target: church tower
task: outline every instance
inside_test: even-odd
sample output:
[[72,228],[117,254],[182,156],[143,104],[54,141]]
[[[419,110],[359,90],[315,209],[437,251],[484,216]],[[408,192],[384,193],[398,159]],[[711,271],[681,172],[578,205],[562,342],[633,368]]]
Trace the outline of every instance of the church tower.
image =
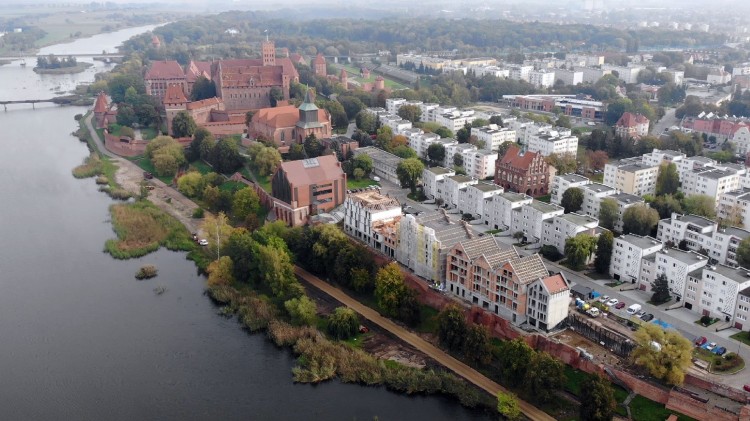
[[275,50],[275,46],[273,41],[266,40],[261,42],[262,56],[263,66],[276,66],[275,56],[276,58]]

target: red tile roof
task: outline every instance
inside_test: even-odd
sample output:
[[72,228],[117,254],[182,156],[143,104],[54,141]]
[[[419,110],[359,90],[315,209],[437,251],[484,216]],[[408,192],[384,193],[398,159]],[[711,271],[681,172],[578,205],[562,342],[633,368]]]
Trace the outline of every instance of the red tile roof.
[[108,101],[105,93],[104,92],[100,92],[97,97],[96,100],[94,107],[94,111],[95,113],[102,112],[106,112],[108,107]]
[[185,72],[186,78],[188,82],[194,82],[201,76],[202,76],[210,80],[211,78],[211,63],[207,61],[191,61],[187,67]]
[[296,53],[292,53],[289,58],[292,63],[302,64],[305,63],[305,60],[303,56],[299,54]]
[[527,170],[537,155],[537,152],[531,152],[527,151],[522,155],[520,154],[521,150],[516,146],[510,146],[501,160],[501,164],[505,165],[509,165],[514,168],[519,168],[525,170]]
[[625,112],[617,122],[615,126],[624,127],[635,127],[639,125],[645,124],[649,124],[649,120],[643,115],[639,114],[634,114],[629,112]]
[[198,101],[189,102],[186,106],[188,110],[191,110],[206,107],[215,106],[223,103],[223,99],[216,97],[212,97],[214,98],[210,98]]
[[[330,183],[332,180],[341,179],[344,174],[335,155],[326,155],[315,158],[303,160],[290,161],[281,163],[279,170],[284,172],[289,183],[294,186],[301,186],[313,184],[321,184]],[[317,159],[317,165],[312,161]]]
[[152,65],[146,74],[144,78],[148,80],[153,79],[180,79],[185,77],[185,73],[177,61],[170,60],[168,61],[156,61],[152,63]]
[[163,99],[163,103],[187,103],[188,101],[184,94],[182,86],[179,84],[169,84],[166,91]]
[[299,118],[299,113],[296,107],[292,105],[287,105],[285,106],[279,106],[272,108],[265,108],[258,111],[253,117],[253,121],[264,124],[271,127],[291,127],[295,125]]
[[326,62],[324,57],[319,53],[314,60],[314,63],[317,64],[325,64]]
[[569,289],[567,282],[561,274],[556,274],[542,279],[541,281],[544,285],[550,294],[555,294]]

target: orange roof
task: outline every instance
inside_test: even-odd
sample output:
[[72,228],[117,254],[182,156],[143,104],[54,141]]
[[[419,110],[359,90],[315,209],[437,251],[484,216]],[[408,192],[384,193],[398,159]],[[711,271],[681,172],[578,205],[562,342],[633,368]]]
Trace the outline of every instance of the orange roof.
[[568,284],[565,279],[561,274],[556,274],[542,279],[541,281],[544,285],[550,294],[555,294],[569,289]]
[[180,79],[185,77],[185,74],[177,61],[172,60],[156,61],[152,63],[152,65],[146,74],[144,79]]
[[325,64],[326,62],[325,58],[321,55],[323,54],[318,53],[318,54],[314,60],[314,63],[317,64]]
[[638,125],[645,124],[649,124],[649,120],[643,115],[639,114],[634,114],[629,112],[625,112],[616,123],[616,126],[623,127],[634,127]]
[[106,112],[108,107],[108,101],[105,93],[104,92],[100,92],[97,97],[96,100],[94,107],[94,111],[95,113],[100,112]]
[[245,87],[250,86],[251,82],[255,86],[278,86],[282,85],[282,77],[285,75],[292,79],[300,77],[289,58],[276,58],[276,66],[263,66],[263,62],[259,59],[239,59],[221,60],[219,63],[221,78],[220,82],[222,87]]
[[294,186],[301,186],[313,184],[320,184],[329,183],[333,180],[342,178],[344,174],[336,156],[334,155],[325,155],[316,158],[310,159],[290,161],[281,163],[279,170],[284,172],[289,183]]
[[202,76],[210,80],[211,78],[211,63],[207,61],[191,61],[187,67],[185,72],[186,78],[188,82],[194,82],[201,76]]
[[530,165],[537,156],[537,152],[532,152],[526,151],[522,156],[520,153],[520,149],[516,146],[510,146],[501,160],[501,164],[509,165],[515,168],[528,169]]
[[252,120],[255,122],[262,123],[268,126],[275,127],[291,127],[295,125],[299,118],[299,113],[296,107],[292,105],[287,105],[285,106],[279,106],[271,108],[265,108],[261,109],[253,116]]
[[184,94],[181,84],[169,84],[163,99],[163,103],[187,103],[188,101]]
[[296,63],[301,64],[305,62],[305,60],[303,56],[299,54],[295,53],[292,53],[289,57],[292,63]]
[[190,110],[196,109],[209,106],[214,106],[223,103],[223,100],[217,97],[212,97],[214,98],[210,98],[198,101],[190,102],[187,105],[187,109]]

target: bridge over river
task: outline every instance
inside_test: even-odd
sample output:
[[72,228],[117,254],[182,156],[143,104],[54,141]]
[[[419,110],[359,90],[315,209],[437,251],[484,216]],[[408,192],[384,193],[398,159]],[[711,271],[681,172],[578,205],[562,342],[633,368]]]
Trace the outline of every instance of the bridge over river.
[[35,108],[35,104],[48,102],[51,103],[55,103],[54,99],[31,99],[27,100],[22,100],[4,101],[0,101],[0,104],[3,105],[5,111],[7,111],[7,106],[13,104],[32,104],[32,108],[36,109]]

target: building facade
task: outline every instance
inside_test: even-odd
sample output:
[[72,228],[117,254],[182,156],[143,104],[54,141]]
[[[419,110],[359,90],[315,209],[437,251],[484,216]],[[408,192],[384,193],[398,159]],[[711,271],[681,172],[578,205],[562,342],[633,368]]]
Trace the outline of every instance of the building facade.
[[495,183],[503,187],[507,190],[524,193],[534,197],[546,195],[549,191],[550,183],[555,171],[554,168],[549,166],[541,154],[534,152],[524,152],[516,146],[511,146],[505,154],[502,159],[497,160],[495,175]]

